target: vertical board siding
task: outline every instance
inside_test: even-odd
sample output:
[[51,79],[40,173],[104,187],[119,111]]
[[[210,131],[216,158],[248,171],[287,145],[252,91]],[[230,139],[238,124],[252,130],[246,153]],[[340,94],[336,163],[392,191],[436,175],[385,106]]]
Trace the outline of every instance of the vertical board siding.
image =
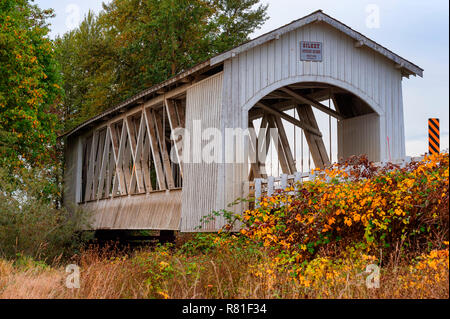
[[[389,152],[392,160],[405,157],[405,144],[401,70],[394,68],[394,62],[364,46],[357,48],[353,39],[329,25],[319,22],[291,31],[224,61],[224,71],[191,86],[187,91],[185,128],[192,136],[194,120],[201,120],[202,128],[218,128],[222,133],[222,163],[184,163],[183,189],[144,195],[123,196],[108,200],[98,200],[84,204],[86,208],[99,211],[94,224],[97,228],[110,229],[179,229],[186,232],[199,231],[216,231],[222,227],[225,221],[220,217],[213,222],[202,224],[201,218],[243,196],[243,183],[248,179],[248,164],[225,163],[225,152],[231,152],[235,155],[235,149],[225,149],[225,128],[248,128],[248,111],[259,98],[282,86],[304,81],[322,82],[340,86],[363,99],[379,113],[338,121],[338,157],[367,153],[372,161],[387,161]],[[72,137],[67,140],[66,155],[64,203],[79,201],[81,177],[81,137]],[[300,61],[300,41],[317,41],[323,43],[322,62]],[[239,213],[244,205],[240,204],[228,209]],[[202,139],[202,147],[211,141]],[[193,160],[192,143],[192,139],[190,159]],[[91,155],[95,160],[95,149]],[[388,136],[390,148],[386,145]]]
[[179,229],[181,213],[181,205],[182,189],[173,189],[171,190],[154,192],[150,194],[141,194],[130,196],[122,196],[114,198],[89,202],[81,205],[82,209],[88,212],[92,212],[92,221],[91,225],[93,229],[128,229],[175,230]]
[[71,210],[78,201],[77,195],[77,190],[81,183],[80,172],[81,168],[79,159],[80,155],[80,151],[79,144],[80,137],[70,137],[66,140],[65,155],[64,182],[64,189],[63,200],[65,207]]
[[[224,99],[224,103],[230,103],[223,108],[232,107],[236,112],[231,115],[235,117],[237,112],[245,112],[244,106],[261,91],[281,81],[285,82],[295,78],[298,83],[299,77],[304,76],[319,82],[337,82],[351,88],[353,93],[358,95],[362,98],[367,97],[366,102],[382,112],[380,116],[380,128],[384,128],[380,132],[377,148],[380,152],[380,160],[388,160],[387,136],[389,137],[390,151],[392,160],[404,157],[404,143],[403,108],[401,94],[401,75],[400,70],[394,68],[394,62],[366,47],[356,47],[353,39],[325,23],[314,23],[282,35],[279,39],[275,39],[242,53],[231,59],[225,61],[224,72],[224,77],[231,76],[229,80],[232,85],[229,99]],[[323,43],[323,61],[319,62],[300,61],[300,41],[317,41]],[[245,73],[240,70],[240,66],[246,66]]]
[[347,158],[353,155],[357,155],[367,154],[370,161],[379,162],[379,147],[378,140],[380,133],[379,116],[374,113],[339,121],[338,122],[338,159]]
[[[221,227],[222,221],[218,220],[207,223],[201,221],[201,217],[209,215],[213,210],[221,209],[223,192],[218,188],[219,182],[220,167],[219,163],[204,163],[203,160],[199,163],[184,163],[184,175],[182,197],[182,207],[181,230],[185,232],[202,231],[213,231]],[[221,130],[222,126],[221,119],[222,103],[223,73],[219,74],[206,79],[188,89],[187,94],[186,117],[186,129],[192,136],[194,120],[201,120],[202,130],[208,128],[216,128]],[[202,140],[202,148],[212,140]],[[236,97],[239,98],[239,88],[235,87]],[[191,137],[191,145],[196,142]],[[197,229],[200,225],[202,229]]]
[[[223,127],[246,127],[247,112],[255,102],[255,97],[260,97],[287,83],[301,82],[303,77],[308,81],[329,83],[343,87],[364,100],[373,107],[375,113],[369,115],[342,121],[338,124],[339,156],[368,153],[370,159],[378,161],[388,159],[387,139],[389,135],[390,151],[392,161],[405,156],[401,74],[392,61],[365,46],[357,48],[353,39],[325,23],[314,23],[282,35],[277,39],[269,41],[240,54],[224,62],[223,113]],[[245,164],[225,164],[224,177],[225,204],[243,196],[242,184],[247,180]],[[323,62],[300,61],[300,41],[315,41],[323,43]],[[245,73],[241,68],[246,66]],[[358,134],[351,134],[357,130]]]

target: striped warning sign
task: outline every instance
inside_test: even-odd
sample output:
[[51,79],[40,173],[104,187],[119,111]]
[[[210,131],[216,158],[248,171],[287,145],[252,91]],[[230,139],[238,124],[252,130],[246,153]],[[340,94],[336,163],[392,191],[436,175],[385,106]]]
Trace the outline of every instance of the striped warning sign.
[[440,138],[439,131],[440,133],[439,124],[439,119],[437,118],[430,118],[428,121],[429,141],[429,152],[430,154],[439,153],[440,151]]

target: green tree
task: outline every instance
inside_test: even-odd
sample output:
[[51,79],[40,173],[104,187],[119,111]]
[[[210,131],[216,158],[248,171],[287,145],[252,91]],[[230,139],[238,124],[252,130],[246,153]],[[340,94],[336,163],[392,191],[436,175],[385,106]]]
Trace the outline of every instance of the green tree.
[[216,32],[212,42],[212,54],[216,54],[228,50],[249,40],[249,35],[259,28],[262,24],[268,18],[266,13],[268,5],[259,4],[260,0],[209,0],[215,10],[210,22],[212,29]]
[[55,40],[56,46],[56,56],[59,62],[64,81],[63,86],[65,94],[62,109],[62,119],[64,122],[65,129],[71,128],[111,106],[113,102],[117,100],[116,79],[116,68],[115,64],[117,51],[113,47],[112,42],[107,39],[104,32],[93,13],[89,12],[77,29],[66,33]]
[[58,51],[58,59],[61,63],[66,95],[64,102],[66,117],[66,129],[70,129],[81,122],[144,89],[160,82],[218,53],[229,49],[247,40],[250,34],[262,25],[267,18],[267,6],[259,4],[260,0],[114,0],[105,5],[97,18],[89,14],[78,29],[66,34],[57,41]]
[[208,49],[208,42],[206,38],[209,29],[208,20],[214,10],[204,0],[166,0],[162,1],[152,0],[141,1],[137,0],[115,0],[108,5],[104,5],[104,9],[99,18],[99,22],[107,31],[108,37],[114,44],[118,51],[118,57],[116,67],[118,71],[117,84],[122,92],[121,97],[124,98],[140,91],[145,88],[158,83],[174,75],[207,57]]
[[41,10],[35,5],[31,5],[27,0],[1,0],[0,5],[0,165],[8,167],[42,166],[54,159],[53,145],[55,145],[57,128],[56,113],[57,98],[61,95],[60,82],[60,76],[54,54],[52,41],[47,37],[49,30],[45,20],[53,15],[51,10]]

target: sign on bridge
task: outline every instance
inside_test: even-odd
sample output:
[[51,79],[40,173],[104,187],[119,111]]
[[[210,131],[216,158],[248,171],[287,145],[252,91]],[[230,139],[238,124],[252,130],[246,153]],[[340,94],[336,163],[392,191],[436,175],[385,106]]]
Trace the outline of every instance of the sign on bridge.
[[310,61],[321,62],[322,60],[322,42],[318,42],[300,41],[300,60],[303,61]]

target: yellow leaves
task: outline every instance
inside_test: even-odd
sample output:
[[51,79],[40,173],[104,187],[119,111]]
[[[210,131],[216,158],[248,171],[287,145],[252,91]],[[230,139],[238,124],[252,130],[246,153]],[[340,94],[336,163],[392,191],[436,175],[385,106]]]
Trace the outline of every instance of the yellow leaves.
[[310,287],[311,283],[311,281],[309,280],[305,280],[301,283],[306,287]]
[[291,247],[291,243],[288,242],[284,240],[282,240],[281,239],[280,244],[283,248],[284,249],[289,249]]
[[415,181],[413,180],[415,179],[407,179],[402,182],[406,185],[407,188],[411,188],[413,185]]
[[438,257],[438,251],[436,250],[434,250],[430,252],[429,256],[430,258],[434,258]]
[[430,289],[428,287],[444,281],[448,281],[449,261],[449,250],[433,250],[427,255],[422,255],[419,257],[420,261],[414,266],[410,266],[410,272],[407,276],[403,276],[399,279],[404,282],[405,287],[423,290]]
[[165,292],[164,291],[160,291],[157,293],[165,299],[169,299],[169,295]]
[[[302,191],[292,196],[283,193],[262,199],[260,207],[246,211],[242,220],[247,221],[246,228],[240,233],[265,245],[284,252],[279,264],[301,263],[333,239],[323,233],[335,230],[340,237],[353,236],[351,239],[363,241],[367,248],[364,252],[369,253],[369,249],[378,248],[380,244],[380,236],[389,232],[394,236],[406,235],[412,230],[410,225],[417,225],[417,213],[424,205],[427,196],[419,195],[419,190],[423,191],[425,183],[429,187],[439,182],[440,188],[436,190],[433,204],[426,204],[436,209],[440,200],[445,201],[448,196],[448,182],[445,178],[445,174],[437,174],[428,170],[425,162],[401,171],[382,172],[374,178],[360,180],[352,173],[352,180],[326,183],[324,175],[319,173],[319,178],[302,184]],[[338,169],[330,169],[325,173],[329,176],[344,176]],[[438,262],[431,262],[428,268],[439,267]],[[433,210],[435,218],[441,218],[439,210]],[[323,274],[324,278],[332,279],[333,273]],[[362,260],[370,261],[375,257],[367,255]],[[326,238],[326,243],[318,241],[319,237]],[[306,278],[310,285],[314,285],[313,280]],[[290,203],[287,205],[278,205],[286,202]],[[289,186],[285,191],[292,191]],[[440,160],[444,160],[441,155]]]
[[352,224],[352,220],[350,218],[346,217],[344,217],[344,223],[348,226],[350,227]]
[[363,254],[362,256],[363,260],[369,262],[373,263],[377,261],[379,259],[376,256]]
[[169,267],[169,263],[165,262],[166,261],[162,261],[159,263],[160,269],[161,270],[162,270],[168,267]]

